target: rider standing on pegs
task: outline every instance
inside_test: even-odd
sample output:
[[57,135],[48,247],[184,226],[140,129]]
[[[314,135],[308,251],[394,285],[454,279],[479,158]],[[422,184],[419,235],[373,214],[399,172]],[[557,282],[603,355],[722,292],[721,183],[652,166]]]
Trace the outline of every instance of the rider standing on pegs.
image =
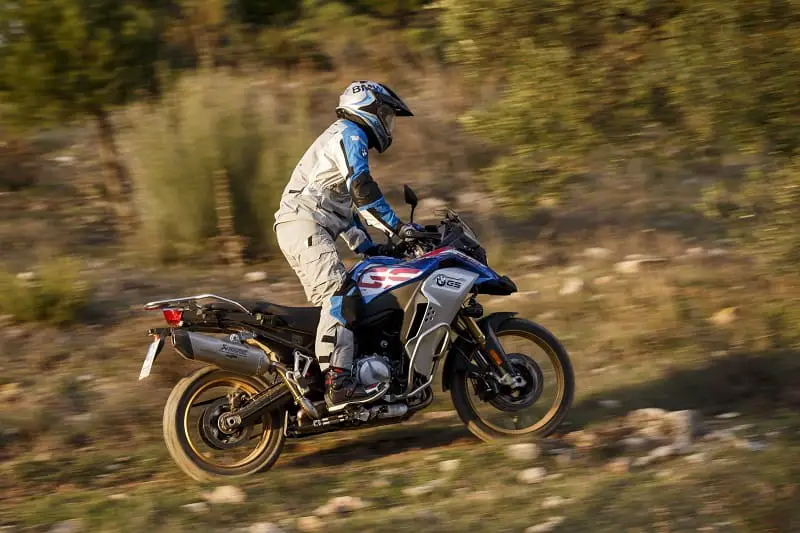
[[319,136],[302,157],[283,192],[279,209],[275,214],[278,245],[303,285],[308,301],[322,308],[316,338],[315,351],[321,370],[325,373],[326,401],[329,407],[368,397],[371,392],[359,385],[352,373],[355,346],[353,333],[349,328],[355,318],[359,298],[357,286],[347,277],[346,269],[339,256],[334,241],[340,235],[353,251],[367,255],[379,255],[384,247],[372,243],[360,220],[359,215],[370,225],[380,229],[390,237],[400,234],[410,225],[403,224],[388,204],[370,173],[368,163],[368,147],[382,153],[391,145],[395,116],[414,116],[406,104],[386,85],[368,81],[355,81],[340,96],[336,113],[339,118]]

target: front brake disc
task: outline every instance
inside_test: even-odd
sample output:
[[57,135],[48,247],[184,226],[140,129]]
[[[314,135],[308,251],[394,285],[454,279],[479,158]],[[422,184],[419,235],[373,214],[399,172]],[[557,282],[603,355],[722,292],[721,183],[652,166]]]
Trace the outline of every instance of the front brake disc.
[[534,404],[541,396],[544,382],[542,370],[538,363],[531,358],[523,354],[512,353],[506,356],[510,364],[525,380],[526,384],[519,389],[512,389],[507,386],[501,386],[500,392],[488,402],[496,408],[505,412],[516,412],[527,408]]

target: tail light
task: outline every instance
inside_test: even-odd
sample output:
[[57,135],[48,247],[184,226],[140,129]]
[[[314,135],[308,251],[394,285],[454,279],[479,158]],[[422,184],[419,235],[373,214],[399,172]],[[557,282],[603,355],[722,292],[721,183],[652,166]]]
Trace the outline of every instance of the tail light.
[[180,326],[181,322],[182,322],[183,310],[177,309],[165,309],[161,311],[167,323],[171,326],[175,327]]

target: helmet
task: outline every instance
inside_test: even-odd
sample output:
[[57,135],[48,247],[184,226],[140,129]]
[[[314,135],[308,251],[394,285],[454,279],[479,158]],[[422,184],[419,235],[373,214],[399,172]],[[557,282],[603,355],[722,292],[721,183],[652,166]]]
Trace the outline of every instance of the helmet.
[[339,104],[336,110],[337,116],[355,122],[364,128],[367,133],[371,146],[383,153],[392,144],[392,134],[394,127],[395,116],[413,116],[413,114],[404,102],[388,87],[379,83],[368,81],[355,81],[348,86],[339,99]]

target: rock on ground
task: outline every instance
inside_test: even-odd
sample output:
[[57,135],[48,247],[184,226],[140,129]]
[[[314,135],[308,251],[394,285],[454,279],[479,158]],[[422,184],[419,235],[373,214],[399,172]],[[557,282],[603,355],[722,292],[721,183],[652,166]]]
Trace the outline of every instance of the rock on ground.
[[350,496],[341,496],[330,499],[325,505],[318,508],[313,513],[318,516],[324,516],[344,514],[368,507],[370,503],[358,497]]
[[244,275],[245,282],[254,283],[266,281],[268,277],[267,273],[264,271],[252,271],[254,272],[249,272]]
[[519,258],[519,262],[527,265],[533,267],[544,265],[545,261],[544,257],[539,255],[535,255],[531,254],[532,255],[526,255]]
[[586,430],[579,430],[569,434],[568,437],[571,442],[578,448],[583,450],[593,448],[598,440],[598,436],[593,432]]
[[22,282],[29,283],[36,281],[37,277],[35,273],[31,271],[21,272],[16,275],[17,280]]
[[552,517],[545,521],[545,522],[528,527],[525,531],[525,533],[547,533],[552,531],[565,521],[565,517],[561,516],[555,516],[557,517]]
[[707,454],[704,452],[697,452],[686,457],[687,461],[693,464],[701,464],[707,462],[708,460]]
[[740,413],[736,412],[725,412],[727,413],[723,413],[716,416],[717,419],[724,419],[722,420],[736,418],[740,416]]
[[559,291],[559,295],[564,296],[573,295],[578,293],[582,290],[584,286],[584,281],[580,278],[576,277],[566,278]]
[[306,516],[298,519],[297,524],[297,529],[302,532],[313,532],[317,531],[322,530],[324,526],[324,522],[319,518],[315,516]]
[[235,486],[229,485],[215,488],[212,492],[203,494],[203,496],[206,501],[212,504],[238,504],[243,503],[246,499],[246,493],[241,489]]
[[539,457],[541,453],[539,446],[533,443],[519,443],[510,445],[506,449],[506,454],[510,459],[518,461],[532,461]]
[[554,508],[559,507],[569,502],[569,500],[560,496],[548,496],[542,501],[541,506],[546,509]]
[[283,530],[275,524],[268,522],[256,522],[258,523],[251,524],[249,528],[245,529],[247,533],[283,533]]
[[69,519],[56,524],[50,529],[50,533],[76,533],[80,532],[84,530],[84,525],[82,519]]
[[627,451],[630,452],[637,452],[642,451],[648,448],[651,443],[647,438],[634,436],[623,439],[618,443]]
[[402,492],[407,496],[415,497],[425,495],[430,493],[441,484],[441,480],[434,480],[421,485],[410,487],[405,488]]
[[599,276],[594,279],[593,282],[596,286],[601,286],[607,285],[615,280],[613,276]]
[[622,405],[619,401],[611,399],[607,399],[609,400],[599,400],[597,404],[604,408],[611,409],[619,408]]
[[719,327],[727,326],[732,324],[736,320],[738,316],[738,307],[729,307],[720,310],[713,314],[710,318],[711,323]]
[[450,473],[458,470],[461,461],[458,459],[453,459],[449,460],[446,460],[439,463],[439,468],[440,472],[445,473]]
[[642,265],[657,264],[666,262],[666,258],[652,258],[635,255],[626,256],[626,260],[618,262],[614,265],[614,270],[619,273],[624,274],[634,274],[641,271]]
[[187,510],[193,513],[204,513],[208,511],[209,507],[207,503],[203,502],[196,502],[183,505],[182,508]]
[[586,248],[583,252],[583,256],[590,259],[596,259],[601,260],[610,258],[614,253],[609,249],[601,247],[592,247]]
[[705,430],[701,414],[697,411],[693,410],[684,410],[669,413],[666,418],[671,423],[673,436],[673,445],[677,447],[682,452],[688,451],[696,438],[702,436]]
[[535,467],[522,470],[517,476],[517,481],[521,483],[528,484],[532,484],[540,482],[546,475],[546,470],[542,467]]
[[614,265],[614,270],[619,273],[625,274],[629,274],[638,273],[640,270],[640,261],[636,260],[628,260],[619,262]]
[[633,465],[637,467],[642,467],[662,461],[669,457],[673,456],[675,453],[675,448],[670,445],[663,445],[665,446],[660,446],[654,449],[648,454],[642,457],[637,458],[634,462]]

